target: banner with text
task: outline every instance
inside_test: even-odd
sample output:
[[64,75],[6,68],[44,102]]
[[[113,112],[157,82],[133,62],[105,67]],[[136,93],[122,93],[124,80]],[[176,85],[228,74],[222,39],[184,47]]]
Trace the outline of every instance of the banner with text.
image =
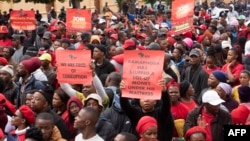
[[60,83],[80,84],[92,84],[92,72],[90,68],[91,57],[91,53],[90,50],[59,50],[57,51],[56,52],[56,56],[57,74],[57,78]]
[[34,30],[36,29],[36,25],[35,12],[30,10],[13,10],[10,15],[10,24],[13,29],[18,30]]
[[135,98],[142,99],[140,98],[149,99],[159,99],[161,98],[161,94],[162,88],[158,83],[162,78],[163,69],[164,53],[163,51],[141,50],[143,51],[125,51],[124,56],[123,75],[123,79],[125,84],[125,88],[123,89],[122,90],[122,97]]
[[192,0],[174,0],[172,3],[172,23],[175,36],[176,34],[180,34],[186,31],[191,29],[193,24],[194,6],[194,1]]
[[66,24],[67,30],[76,31],[91,31],[91,12],[90,10],[86,10],[78,9],[67,8],[66,21],[67,21]]

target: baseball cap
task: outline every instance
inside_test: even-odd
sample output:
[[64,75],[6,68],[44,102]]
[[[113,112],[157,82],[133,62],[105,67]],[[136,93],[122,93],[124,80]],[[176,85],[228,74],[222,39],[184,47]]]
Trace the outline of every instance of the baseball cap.
[[243,15],[240,15],[240,17],[239,15],[237,19],[240,20],[245,20],[247,18]]
[[197,28],[204,30],[208,29],[207,28],[206,25],[203,24],[201,25]]
[[192,49],[189,54],[189,56],[195,55],[195,56],[199,57],[200,56],[200,52],[196,49]]
[[48,31],[46,31],[43,36],[44,39],[51,39],[52,35],[52,33]]
[[94,93],[90,93],[92,94],[88,95],[84,102],[86,105],[86,103],[89,99],[93,99],[97,101],[99,105],[99,106],[103,107],[102,103],[102,99],[101,98],[98,94]]
[[51,61],[51,55],[48,53],[44,53],[38,58],[42,61],[43,60]]
[[224,49],[228,47],[228,48],[232,48],[232,46],[229,41],[222,41],[221,44],[222,48]]
[[225,101],[221,99],[217,92],[214,90],[210,90],[206,91],[202,97],[202,102],[204,103],[208,103],[214,106],[218,105],[224,102],[225,102]]
[[129,40],[125,40],[123,47],[125,49],[131,46],[135,46],[135,42],[131,39],[127,39]]
[[118,40],[118,34],[111,34],[110,38],[112,38]]
[[99,18],[98,24],[102,24],[106,22],[106,20],[101,18],[100,20]]

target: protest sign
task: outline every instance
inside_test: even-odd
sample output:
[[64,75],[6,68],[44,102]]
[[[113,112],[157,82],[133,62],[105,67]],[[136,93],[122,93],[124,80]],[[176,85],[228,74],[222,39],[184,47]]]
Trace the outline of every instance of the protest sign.
[[91,84],[92,82],[92,72],[89,65],[90,65],[91,59],[91,54],[90,50],[57,50],[56,53],[57,76],[58,81],[61,83],[80,84]]
[[140,98],[149,99],[159,99],[161,98],[161,94],[162,88],[158,83],[162,78],[163,71],[164,53],[163,51],[142,50],[140,51],[125,51],[124,56],[123,76],[123,80],[125,84],[125,88],[123,89],[122,90],[122,97],[135,98],[142,99]]
[[13,10],[10,14],[10,24],[13,29],[18,30],[34,30],[36,29],[36,25],[35,12],[30,10]]
[[91,31],[91,12],[90,10],[86,10],[78,9],[67,8],[66,22],[66,26],[67,30],[74,31],[83,31],[83,32],[87,31]]
[[194,1],[192,0],[174,0],[172,3],[172,23],[174,34],[179,34],[191,29],[193,24],[194,6]]

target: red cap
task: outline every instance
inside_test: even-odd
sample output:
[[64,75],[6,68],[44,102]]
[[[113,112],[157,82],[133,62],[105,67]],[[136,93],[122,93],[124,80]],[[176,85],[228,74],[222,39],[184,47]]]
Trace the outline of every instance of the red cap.
[[208,29],[207,28],[207,26],[203,24],[201,25],[197,28],[204,30]]
[[8,28],[5,26],[0,26],[0,33],[8,33]]
[[118,40],[118,34],[111,34],[110,38],[112,38]]
[[35,116],[33,111],[26,105],[22,105],[19,109],[19,110],[22,114],[23,116],[26,120],[28,124],[33,124],[35,121]]
[[0,65],[4,66],[8,64],[8,62],[6,58],[2,57],[0,57]]
[[185,139],[188,140],[189,140],[191,135],[198,132],[201,133],[203,133],[206,137],[207,135],[207,131],[203,128],[199,126],[195,126],[187,130],[186,134],[185,135]]
[[145,39],[147,36],[145,33],[143,33],[138,36],[141,37]]
[[135,46],[135,42],[131,39],[125,40],[125,44],[124,42],[123,48],[125,49],[131,46]]

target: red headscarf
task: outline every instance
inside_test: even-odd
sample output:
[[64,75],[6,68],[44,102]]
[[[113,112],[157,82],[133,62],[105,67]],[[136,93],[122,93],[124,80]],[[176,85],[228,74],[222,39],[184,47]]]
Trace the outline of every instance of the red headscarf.
[[136,131],[137,131],[139,135],[143,134],[147,129],[151,127],[156,127],[157,129],[157,122],[155,118],[150,116],[143,116],[138,122],[136,127]]

